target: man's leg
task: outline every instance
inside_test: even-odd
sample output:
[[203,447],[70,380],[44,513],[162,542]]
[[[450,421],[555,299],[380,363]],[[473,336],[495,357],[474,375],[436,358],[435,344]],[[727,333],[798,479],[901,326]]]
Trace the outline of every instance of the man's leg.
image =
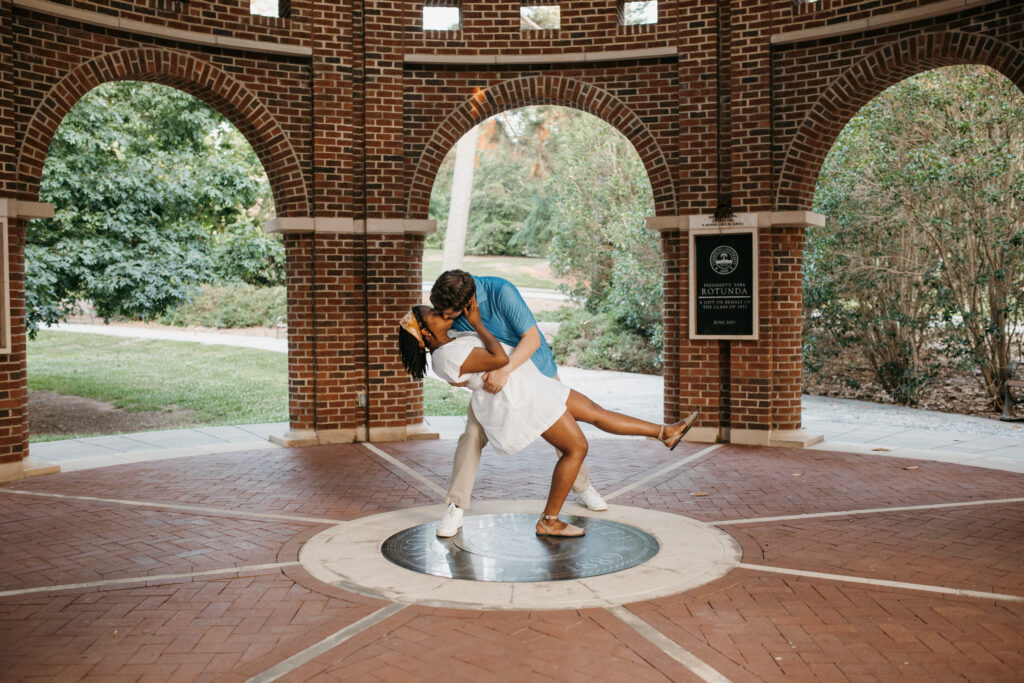
[[[576,493],[582,493],[591,487],[589,475],[589,471],[585,462],[580,467],[578,474],[572,485],[572,491]],[[559,459],[565,454],[556,448],[556,454]]]
[[470,504],[472,491],[481,457],[481,451],[487,442],[487,438],[482,427],[476,418],[471,405],[467,413],[467,421],[465,429],[458,442],[453,461],[449,487],[446,497],[446,503],[453,503],[461,509],[467,509]]
[[[607,505],[598,493],[591,485],[589,474],[589,469],[585,461],[580,467],[576,478],[572,486],[572,491],[577,494],[580,501],[585,506],[593,510],[599,511],[607,509]],[[556,457],[561,458],[564,454],[556,448]],[[560,381],[557,373],[554,378]]]

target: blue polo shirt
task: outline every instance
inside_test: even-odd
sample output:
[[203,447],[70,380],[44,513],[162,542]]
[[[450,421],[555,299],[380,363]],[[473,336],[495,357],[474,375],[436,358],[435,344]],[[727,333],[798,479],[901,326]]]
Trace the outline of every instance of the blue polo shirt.
[[[520,343],[522,335],[536,326],[536,320],[517,289],[511,282],[499,277],[481,277],[473,276],[476,286],[476,296],[482,321],[487,328],[499,341],[514,347]],[[551,350],[543,336],[540,334],[540,346],[530,359],[542,373],[553,378],[557,371]],[[473,331],[472,327],[463,315],[453,322],[453,329],[460,331]]]

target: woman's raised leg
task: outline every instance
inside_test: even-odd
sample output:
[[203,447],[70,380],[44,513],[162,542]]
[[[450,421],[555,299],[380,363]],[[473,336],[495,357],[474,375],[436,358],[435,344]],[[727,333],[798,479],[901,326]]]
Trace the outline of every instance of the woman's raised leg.
[[671,425],[660,425],[603,408],[581,393],[571,390],[567,403],[568,410],[576,420],[591,424],[606,432],[621,435],[647,436],[660,439],[667,445],[674,447],[681,437],[696,421],[697,413],[693,413],[684,420]]
[[555,466],[543,517],[537,524],[537,535],[570,536],[583,535],[583,530],[565,523],[557,518],[588,451],[588,443],[577,422],[567,410],[556,422],[543,433],[542,437],[562,452]]

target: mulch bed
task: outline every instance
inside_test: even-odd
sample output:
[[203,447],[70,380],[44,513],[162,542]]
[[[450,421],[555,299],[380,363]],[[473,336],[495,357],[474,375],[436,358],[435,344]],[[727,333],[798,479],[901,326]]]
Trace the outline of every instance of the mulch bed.
[[[1002,414],[994,410],[982,387],[980,376],[958,368],[946,359],[938,376],[923,392],[920,402],[914,408],[996,419]],[[803,390],[806,394],[868,401],[884,404],[895,404],[874,378],[867,363],[851,356],[842,357],[827,366],[819,374],[803,373]],[[1024,408],[1018,408],[1018,414],[1024,412]]]

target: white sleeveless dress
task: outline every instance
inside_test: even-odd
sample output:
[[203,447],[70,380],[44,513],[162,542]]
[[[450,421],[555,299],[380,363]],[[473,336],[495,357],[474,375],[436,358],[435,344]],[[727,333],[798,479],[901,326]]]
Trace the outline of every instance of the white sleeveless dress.
[[[431,362],[434,372],[445,381],[460,383],[468,381],[468,387],[472,390],[471,405],[490,442],[499,453],[511,454],[523,449],[554,424],[565,412],[570,389],[560,382],[541,373],[531,360],[526,362],[510,374],[507,383],[499,393],[493,395],[483,389],[483,372],[460,374],[460,368],[474,348],[484,348],[479,336],[473,332],[450,332],[452,340],[432,352]],[[507,353],[511,354],[512,348],[503,344]]]

